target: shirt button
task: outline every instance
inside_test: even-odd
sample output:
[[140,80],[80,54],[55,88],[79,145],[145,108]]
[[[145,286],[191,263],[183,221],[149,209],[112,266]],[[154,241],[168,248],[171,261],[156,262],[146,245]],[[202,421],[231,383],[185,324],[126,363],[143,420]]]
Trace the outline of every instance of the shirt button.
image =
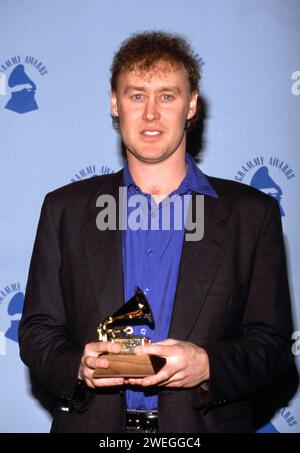
[[146,253],[147,255],[151,255],[153,253],[152,250],[153,249],[148,248],[146,251]]

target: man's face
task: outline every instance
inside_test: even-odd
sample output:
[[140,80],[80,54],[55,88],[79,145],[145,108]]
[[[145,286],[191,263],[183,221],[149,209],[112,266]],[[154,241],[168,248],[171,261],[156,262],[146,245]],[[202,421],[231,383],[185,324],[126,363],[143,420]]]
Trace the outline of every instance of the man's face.
[[183,67],[173,67],[168,64],[157,64],[152,70],[146,73],[131,71],[119,74],[117,89],[111,96],[111,111],[113,116],[118,116],[119,118],[121,136],[126,147],[128,158],[134,158],[147,163],[156,163],[166,159],[175,152],[185,154],[185,130],[186,120],[194,116],[197,106],[197,92],[191,93],[187,73]]

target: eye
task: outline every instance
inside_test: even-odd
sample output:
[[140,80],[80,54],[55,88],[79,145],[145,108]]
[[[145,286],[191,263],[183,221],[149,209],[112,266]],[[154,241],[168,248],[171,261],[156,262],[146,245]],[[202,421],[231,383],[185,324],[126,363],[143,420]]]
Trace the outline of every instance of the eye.
[[134,94],[132,97],[133,100],[137,101],[141,101],[143,97],[143,95],[141,94]]
[[174,99],[173,95],[169,94],[163,94],[162,96],[162,100],[167,101],[173,100]]

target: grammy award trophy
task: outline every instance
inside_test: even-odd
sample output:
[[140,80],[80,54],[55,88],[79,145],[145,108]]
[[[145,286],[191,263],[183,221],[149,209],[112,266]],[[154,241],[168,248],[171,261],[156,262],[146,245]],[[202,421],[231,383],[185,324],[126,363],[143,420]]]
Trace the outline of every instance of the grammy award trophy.
[[93,375],[94,378],[109,377],[127,377],[138,378],[156,374],[165,363],[165,359],[157,356],[145,354],[136,355],[133,351],[136,346],[141,346],[147,343],[151,343],[150,339],[144,336],[139,336],[133,335],[133,329],[130,325],[145,324],[154,329],[154,320],[151,308],[145,296],[141,290],[137,288],[134,296],[112,315],[107,317],[99,326],[97,330],[100,342],[107,341],[117,343],[122,346],[122,350],[120,354],[105,353],[100,356],[109,361],[109,368],[96,368]]

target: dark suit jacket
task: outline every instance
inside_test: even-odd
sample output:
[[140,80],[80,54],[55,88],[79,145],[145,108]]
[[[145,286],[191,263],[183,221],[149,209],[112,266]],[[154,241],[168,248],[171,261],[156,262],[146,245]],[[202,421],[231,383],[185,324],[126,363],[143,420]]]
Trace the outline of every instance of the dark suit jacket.
[[[204,238],[197,242],[184,241],[179,276],[169,337],[202,345],[207,351],[210,364],[210,388],[206,401],[200,387],[189,389],[161,389],[159,395],[160,432],[252,432],[250,398],[277,374],[285,370],[291,361],[290,343],[291,327],[288,287],[280,216],[277,201],[246,185],[215,178],[209,178],[220,198],[205,197],[205,225]],[[56,410],[52,427],[53,432],[123,432],[125,425],[125,394],[119,388],[87,392],[84,402],[75,398],[74,393],[81,355],[85,344],[97,340],[96,328],[101,321],[118,309],[124,300],[123,287],[121,231],[100,231],[96,229],[97,197],[101,194],[110,194],[118,199],[118,189],[123,180],[121,171],[115,174],[100,176],[69,185],[48,194],[43,205],[31,262],[26,294],[24,311],[20,326],[20,345],[21,357],[35,375],[56,395],[69,399],[72,410],[68,412]]]

